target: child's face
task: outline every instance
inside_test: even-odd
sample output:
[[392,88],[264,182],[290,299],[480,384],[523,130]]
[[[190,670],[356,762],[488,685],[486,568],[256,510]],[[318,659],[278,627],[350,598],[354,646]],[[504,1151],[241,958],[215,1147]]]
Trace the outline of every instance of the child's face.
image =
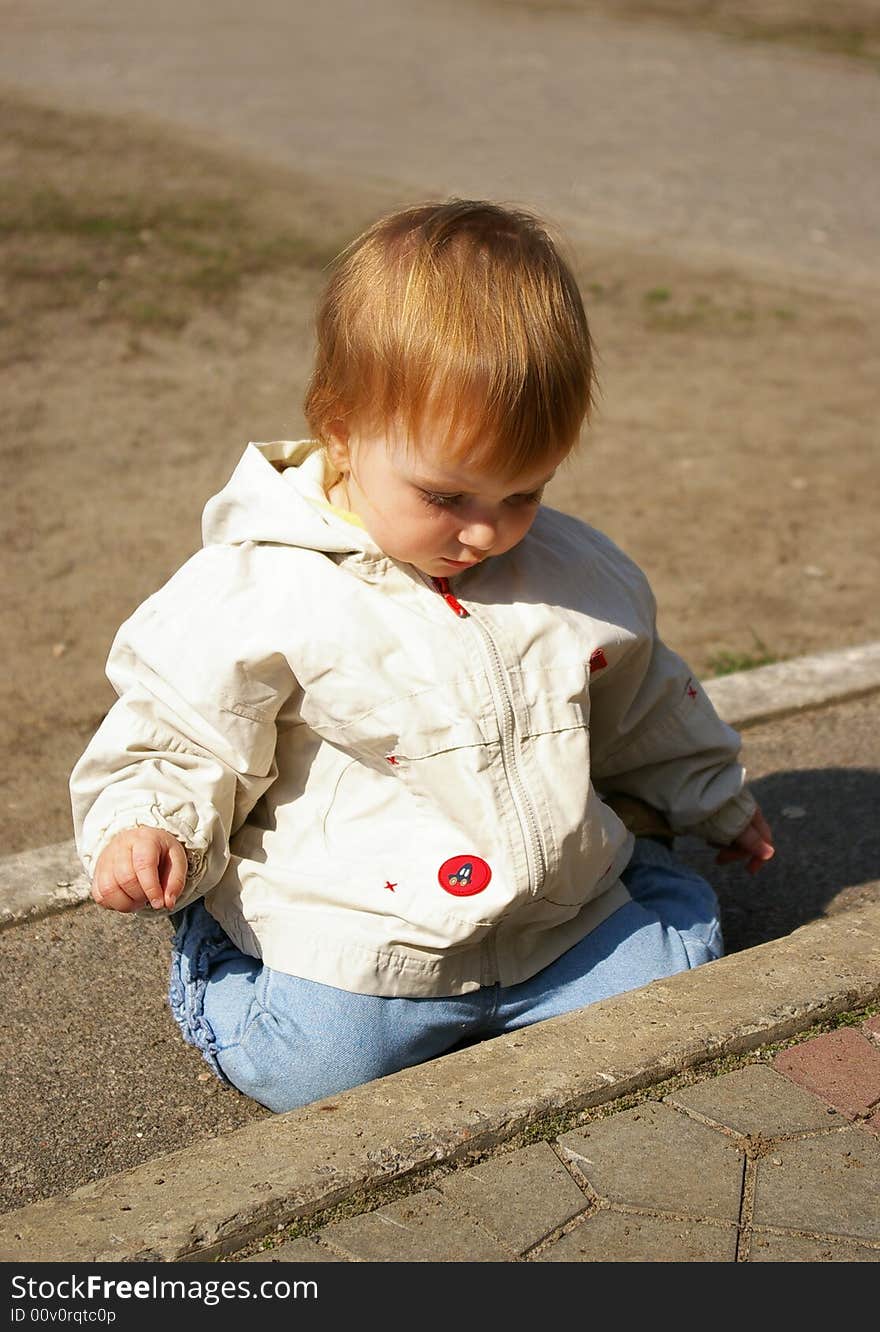
[[486,474],[465,461],[455,461],[448,434],[425,429],[415,444],[408,444],[402,431],[393,426],[383,431],[332,435],[328,450],[332,461],[344,475],[347,508],[357,514],[378,546],[393,559],[411,564],[429,576],[449,578],[491,556],[503,554],[524,538],[536,515],[543,489],[566,453],[512,477],[503,478]]

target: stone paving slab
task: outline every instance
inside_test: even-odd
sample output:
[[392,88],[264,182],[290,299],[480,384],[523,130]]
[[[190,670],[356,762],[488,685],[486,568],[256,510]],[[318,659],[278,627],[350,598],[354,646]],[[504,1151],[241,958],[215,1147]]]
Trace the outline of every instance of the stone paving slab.
[[792,1141],[775,1147],[772,1154],[758,1161],[753,1212],[753,1226],[782,1228],[880,1241],[880,1141],[861,1127],[851,1126],[822,1136]]
[[[496,1154],[477,1165],[455,1169],[410,1198],[242,1261],[412,1261],[520,1261],[537,1262],[680,1261],[838,1262],[880,1260],[880,1144],[861,1126],[852,1126],[831,1106],[762,1062],[715,1075],[609,1116],[552,1140]],[[508,1256],[502,1259],[457,1257],[463,1250],[478,1253],[488,1234]],[[823,1034],[793,1048],[828,1052]],[[453,1201],[453,1210],[442,1208],[443,1198]]]
[[344,1262],[349,1260],[330,1250],[316,1237],[302,1237],[287,1242],[275,1248],[258,1253],[242,1260],[248,1263],[281,1263]]
[[559,1149],[598,1197],[648,1210],[662,1210],[695,1217],[738,1222],[745,1160],[743,1153],[719,1132],[709,1128],[658,1102],[649,1102],[560,1137]]
[[362,1261],[502,1262],[512,1260],[516,1255],[512,1248],[503,1246],[477,1222],[456,1207],[439,1191],[431,1189],[393,1203],[366,1214],[332,1224],[321,1231],[321,1240],[347,1257]]
[[753,1234],[749,1256],[749,1262],[880,1262],[880,1248],[872,1248],[826,1236],[816,1238],[769,1232]]
[[457,1171],[443,1178],[438,1185],[443,1194],[465,1210],[503,1243],[518,1254],[524,1253],[584,1210],[589,1203],[548,1143],[541,1143],[487,1161],[468,1170]]
[[602,1210],[550,1245],[536,1260],[540,1262],[734,1262],[736,1257],[738,1232],[735,1226],[712,1225],[702,1221],[640,1215],[636,1213]]
[[[880,1261],[880,1219],[878,1215],[880,1144],[860,1127],[851,1125],[829,1106],[761,1063],[710,1077],[660,1099],[654,1098],[555,1139],[504,1153],[445,1175],[433,1188],[244,1261],[329,1261],[338,1253],[346,1261],[509,1261],[564,1262],[623,1261]],[[509,1256],[499,1259],[456,1256],[479,1253],[487,1235]],[[710,1115],[715,1128],[689,1117]],[[821,1035],[804,1044],[824,1048]],[[451,1210],[441,1207],[444,1196],[456,1204]],[[753,1162],[751,1178],[743,1169],[747,1158]]]
[[753,1065],[676,1091],[665,1098],[668,1104],[687,1111],[693,1111],[739,1135],[771,1139],[835,1127],[841,1127],[847,1122],[821,1099],[803,1090],[778,1073],[763,1065]]
[[842,1028],[819,1037],[815,1040],[780,1052],[774,1060],[774,1067],[798,1084],[826,1100],[850,1119],[870,1114],[880,1100],[880,1050],[862,1034],[851,1028]]

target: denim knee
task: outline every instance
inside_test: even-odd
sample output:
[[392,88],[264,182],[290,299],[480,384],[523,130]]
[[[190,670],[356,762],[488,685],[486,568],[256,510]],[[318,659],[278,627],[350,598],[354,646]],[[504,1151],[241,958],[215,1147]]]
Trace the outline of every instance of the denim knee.
[[247,1095],[276,1112],[284,1112],[429,1060],[449,1050],[477,1023],[479,1011],[474,996],[418,1000],[357,994],[273,971],[263,995],[253,1007],[246,1027],[234,1042],[223,1043],[218,1029],[217,1059],[226,1078]]
[[675,930],[681,938],[692,967],[719,958],[724,952],[719,901],[714,889],[703,876],[677,858],[669,848],[651,839],[640,838],[636,840],[632,859],[621,877],[633,900],[656,914],[665,928]]

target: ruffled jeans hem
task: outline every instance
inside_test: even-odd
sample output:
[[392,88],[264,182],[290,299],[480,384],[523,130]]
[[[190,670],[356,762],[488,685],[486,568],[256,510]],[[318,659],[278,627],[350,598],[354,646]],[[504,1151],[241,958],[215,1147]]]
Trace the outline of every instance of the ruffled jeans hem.
[[199,900],[181,911],[173,939],[168,998],[170,1009],[187,1043],[198,1049],[219,1079],[227,1085],[232,1085],[218,1062],[218,1044],[213,1029],[204,1012],[206,989],[218,955],[232,946],[228,937]]

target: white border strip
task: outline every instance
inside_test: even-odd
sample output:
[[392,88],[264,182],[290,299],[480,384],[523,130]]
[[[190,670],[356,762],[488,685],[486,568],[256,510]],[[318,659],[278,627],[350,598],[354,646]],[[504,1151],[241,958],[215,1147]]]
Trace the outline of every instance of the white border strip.
[[719,714],[732,726],[740,728],[849,700],[880,689],[880,642],[797,658],[703,682],[705,690]]
[[76,851],[75,844],[73,840],[16,854],[0,860],[0,930],[29,919],[34,919],[79,903],[89,897],[90,885]]

